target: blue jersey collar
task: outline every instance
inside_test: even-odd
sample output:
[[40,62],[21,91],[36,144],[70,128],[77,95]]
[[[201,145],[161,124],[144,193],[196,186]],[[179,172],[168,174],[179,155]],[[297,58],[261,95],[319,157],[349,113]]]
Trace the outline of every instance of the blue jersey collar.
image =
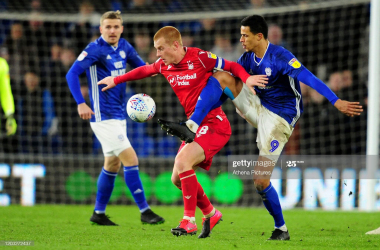
[[263,56],[259,62],[256,61],[256,56],[258,58],[254,52],[254,60],[257,66],[261,65],[260,64],[263,60],[266,54],[269,49],[269,47],[271,44],[268,40],[268,45],[265,52]]
[[[103,38],[102,34],[100,37],[102,41],[108,45],[115,51],[117,50],[118,46],[114,47],[115,46],[112,46],[106,42],[107,41]],[[119,38],[118,45],[120,41],[120,40]]]

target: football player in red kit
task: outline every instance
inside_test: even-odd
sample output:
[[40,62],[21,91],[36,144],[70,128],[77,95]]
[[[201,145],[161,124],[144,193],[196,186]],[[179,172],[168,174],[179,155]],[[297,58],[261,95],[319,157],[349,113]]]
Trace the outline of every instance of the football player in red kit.
[[[255,76],[251,76],[237,63],[225,60],[209,52],[196,48],[190,48],[182,46],[181,34],[175,27],[167,26],[160,29],[154,36],[154,46],[157,50],[157,56],[160,57],[155,63],[137,68],[121,76],[105,78],[98,83],[107,85],[102,91],[112,88],[123,82],[141,79],[160,73],[165,76],[185,110],[187,117],[191,116],[201,92],[207,83],[220,85],[217,79],[212,76],[214,69],[228,71],[240,78],[245,82],[249,82],[258,86],[266,86],[259,82]],[[198,238],[205,238],[209,236],[212,229],[222,218],[222,213],[214,208],[205,194],[202,187],[197,180],[195,170],[199,167],[209,170],[214,155],[221,150],[228,141],[231,135],[230,123],[220,106],[210,111],[198,128],[194,142],[187,144],[183,142],[175,159],[172,177],[172,182],[183,192],[184,210],[184,216],[179,225],[170,231],[175,235],[196,234],[197,230],[195,219],[195,212],[197,205],[204,215],[202,231]]]

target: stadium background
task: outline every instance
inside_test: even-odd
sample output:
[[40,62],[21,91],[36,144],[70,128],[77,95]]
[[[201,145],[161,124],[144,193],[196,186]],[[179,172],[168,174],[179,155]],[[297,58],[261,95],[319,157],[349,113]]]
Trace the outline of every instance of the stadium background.
[[[38,203],[91,204],[95,200],[96,179],[103,163],[101,149],[87,122],[78,118],[76,105],[67,86],[65,74],[78,55],[90,41],[99,36],[98,30],[100,14],[109,10],[121,10],[124,18],[124,37],[135,47],[145,61],[153,63],[156,59],[151,37],[159,28],[166,25],[173,25],[181,31],[185,46],[193,46],[208,50],[224,58],[236,61],[243,52],[239,43],[240,20],[250,14],[263,14],[271,27],[269,40],[290,50],[311,71],[330,86],[340,98],[353,101],[360,101],[364,106],[364,112],[360,117],[349,118],[339,113],[328,101],[306,86],[302,86],[304,112],[284,152],[288,155],[335,155],[366,154],[366,113],[368,70],[369,1],[360,0],[352,1],[277,1],[273,0],[203,1],[150,0],[142,1],[60,1],[2,1],[0,5],[0,30],[1,56],[9,61],[12,88],[15,100],[18,134],[10,138],[1,136],[0,171],[2,181],[0,187],[0,205],[16,204],[31,205]],[[181,204],[181,198],[164,173],[171,170],[174,158],[180,143],[176,138],[166,136],[154,120],[143,124],[135,123],[128,119],[128,136],[140,158],[140,170],[147,175],[145,188],[151,190],[150,200],[152,204]],[[220,204],[261,205],[261,199],[255,192],[251,181],[229,180],[224,174],[227,170],[227,155],[257,154],[256,130],[246,123],[237,115],[231,101],[222,105],[231,123],[233,134],[229,142],[216,158],[209,176],[203,175],[202,185],[207,185],[213,201]],[[162,76],[128,83],[127,96],[143,92],[153,97],[157,106],[156,118],[164,118],[170,120],[185,118],[183,110],[173,92]],[[111,201],[115,204],[132,204],[122,183],[116,190],[120,193]],[[87,94],[86,81],[82,79],[82,93]],[[353,196],[359,199],[358,184]],[[296,206],[303,206],[301,198]],[[172,195],[172,199],[164,200]]]

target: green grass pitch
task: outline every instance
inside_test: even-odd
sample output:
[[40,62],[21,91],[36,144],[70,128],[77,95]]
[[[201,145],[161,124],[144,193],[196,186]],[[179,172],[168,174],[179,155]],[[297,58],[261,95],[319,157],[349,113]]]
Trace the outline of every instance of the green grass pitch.
[[[273,229],[273,219],[264,208],[257,208],[219,207],[223,214],[223,222],[216,226],[210,238],[204,239],[199,239],[195,236],[187,236],[175,237],[170,233],[170,229],[177,226],[183,211],[181,207],[166,206],[153,207],[154,211],[162,216],[167,220],[163,225],[141,225],[139,212],[136,206],[107,206],[107,213],[115,223],[121,225],[117,227],[106,227],[91,225],[89,219],[92,213],[93,206],[47,205],[39,205],[32,207],[24,207],[14,205],[0,208],[0,241],[34,241],[34,246],[29,247],[36,249],[162,249],[304,249],[380,249],[380,235],[364,235],[368,231],[380,227],[380,218],[379,213],[354,212],[341,212],[293,210],[284,211],[285,218],[292,240],[285,242],[266,241]],[[197,210],[198,235],[201,229],[201,213]]]

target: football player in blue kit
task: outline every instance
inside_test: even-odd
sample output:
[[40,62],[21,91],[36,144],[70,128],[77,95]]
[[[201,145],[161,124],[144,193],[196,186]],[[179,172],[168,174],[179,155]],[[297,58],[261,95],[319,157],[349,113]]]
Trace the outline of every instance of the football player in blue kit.
[[257,191],[262,198],[265,207],[274,219],[275,229],[268,240],[289,240],[290,236],[284,220],[278,196],[270,181],[271,173],[303,110],[302,97],[300,87],[301,82],[311,87],[330,101],[340,112],[351,117],[359,115],[363,110],[359,102],[350,102],[339,99],[325,84],[300,63],[294,55],[284,48],[270,43],[267,38],[268,26],[264,18],[258,15],[245,17],[241,22],[241,36],[240,41],[246,52],[242,55],[238,61],[250,75],[256,75],[258,82],[264,83],[266,87],[261,87],[245,84],[240,80],[224,72],[217,72],[213,76],[218,79],[220,86],[208,84],[201,93],[193,114],[189,120],[181,124],[169,122],[167,131],[177,136],[181,136],[190,142],[194,139],[199,125],[210,110],[222,104],[229,97],[236,107],[239,114],[249,123],[258,129],[256,141],[259,149],[259,161],[272,162],[270,166],[263,167],[255,166],[254,184]]
[[[110,76],[116,76],[124,74],[127,63],[134,68],[141,66],[145,64],[136,51],[125,39],[120,38],[123,31],[123,21],[119,11],[110,11],[103,14],[100,20],[100,30],[101,36],[96,41],[92,42],[84,49],[68,72],[66,77],[71,92],[78,105],[78,114],[83,119],[90,119],[90,124],[92,129],[102,146],[103,153],[105,157],[104,166],[99,176],[97,186],[98,187],[94,212],[90,221],[99,225],[112,226],[117,225],[104,214],[113,190],[115,179],[122,163],[124,167],[124,173],[125,181],[141,213],[141,219],[142,223],[155,224],[163,223],[164,219],[153,212],[147,203],[139,174],[138,159],[136,153],[130,143],[126,133],[126,82],[109,91],[103,93],[96,83],[101,79]],[[79,75],[86,71],[90,95],[91,108],[86,104],[80,90]]]

